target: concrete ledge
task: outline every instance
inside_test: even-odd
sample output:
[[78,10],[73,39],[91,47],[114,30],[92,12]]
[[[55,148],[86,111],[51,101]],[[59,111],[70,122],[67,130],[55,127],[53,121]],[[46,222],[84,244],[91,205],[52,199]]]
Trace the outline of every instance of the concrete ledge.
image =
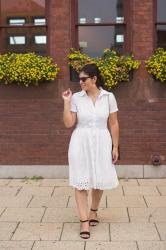
[[143,178],[143,165],[116,165],[116,167],[115,165],[118,177],[123,178]]
[[29,177],[36,176],[41,176],[45,178],[68,178],[68,166],[64,165],[0,165],[0,178],[24,178],[25,176]]
[[156,166],[148,165],[144,165],[144,178],[149,178],[149,176],[152,178],[162,178],[166,177],[166,165]]
[[[0,165],[0,178],[24,178],[25,176],[29,177],[36,176],[41,176],[44,178],[68,178],[68,166],[66,165]],[[118,177],[121,178],[165,178],[166,176],[166,165],[157,166],[147,165],[116,165],[116,169]]]

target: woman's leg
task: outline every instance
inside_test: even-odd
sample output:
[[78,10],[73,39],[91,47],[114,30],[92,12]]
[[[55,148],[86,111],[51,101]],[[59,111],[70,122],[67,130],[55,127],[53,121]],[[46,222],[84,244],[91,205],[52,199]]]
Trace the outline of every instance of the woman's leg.
[[[98,209],[101,199],[103,192],[103,190],[97,189],[92,189],[92,200],[91,209],[95,210]],[[91,220],[95,219],[93,220],[97,219],[97,212],[93,211],[90,210],[89,219]],[[94,222],[91,222],[91,225],[95,225],[98,223]]]
[[92,203],[91,208],[94,209],[98,209],[99,205],[103,192],[103,190],[97,189],[92,189]]
[[[86,190],[81,190],[75,189],[75,197],[78,210],[80,219],[81,220],[83,221],[88,219],[88,211],[87,213],[88,205],[88,191]],[[89,222],[83,222],[85,223],[81,223],[81,232],[84,231],[89,231]],[[87,236],[88,237],[87,235],[83,235],[83,236]]]

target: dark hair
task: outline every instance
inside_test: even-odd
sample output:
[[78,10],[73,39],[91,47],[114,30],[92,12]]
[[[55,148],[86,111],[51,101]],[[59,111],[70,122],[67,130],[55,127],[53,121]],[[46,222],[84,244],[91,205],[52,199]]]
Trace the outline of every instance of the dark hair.
[[104,89],[106,89],[103,79],[98,68],[96,64],[85,64],[87,65],[83,66],[79,72],[79,73],[83,72],[89,76],[93,78],[95,75],[97,78],[96,84],[97,88],[102,87]]

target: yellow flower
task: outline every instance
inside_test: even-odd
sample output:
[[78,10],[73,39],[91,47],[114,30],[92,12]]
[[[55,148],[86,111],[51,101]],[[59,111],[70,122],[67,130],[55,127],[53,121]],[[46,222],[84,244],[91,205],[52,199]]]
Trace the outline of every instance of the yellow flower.
[[[49,81],[50,79],[51,78],[47,75],[51,70],[53,73],[51,81],[52,80],[56,78],[59,71],[60,70],[57,64],[53,64],[52,59],[53,58],[47,57],[39,56],[34,53],[20,54],[13,53],[9,53],[4,55],[0,55],[0,79],[6,83],[11,83],[13,82],[19,84],[23,84],[26,86],[30,86],[28,85],[33,84],[39,81]],[[2,76],[1,72],[4,72]]]

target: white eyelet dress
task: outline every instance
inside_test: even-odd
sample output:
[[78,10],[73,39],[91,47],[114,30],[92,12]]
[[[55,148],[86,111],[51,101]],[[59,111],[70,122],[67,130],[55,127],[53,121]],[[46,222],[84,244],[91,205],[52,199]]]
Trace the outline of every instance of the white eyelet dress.
[[83,90],[74,94],[71,99],[71,112],[77,112],[77,124],[72,134],[70,141],[68,154],[69,164],[69,185],[70,185],[80,190],[88,190],[92,188],[104,190],[105,189],[111,189],[117,187],[119,183],[116,172],[114,164],[112,164],[112,141],[110,133],[108,129],[107,124],[109,113],[112,113],[118,111],[117,104],[113,93],[107,92],[101,88],[99,96],[94,104],[90,97],[85,93],[87,92]]

